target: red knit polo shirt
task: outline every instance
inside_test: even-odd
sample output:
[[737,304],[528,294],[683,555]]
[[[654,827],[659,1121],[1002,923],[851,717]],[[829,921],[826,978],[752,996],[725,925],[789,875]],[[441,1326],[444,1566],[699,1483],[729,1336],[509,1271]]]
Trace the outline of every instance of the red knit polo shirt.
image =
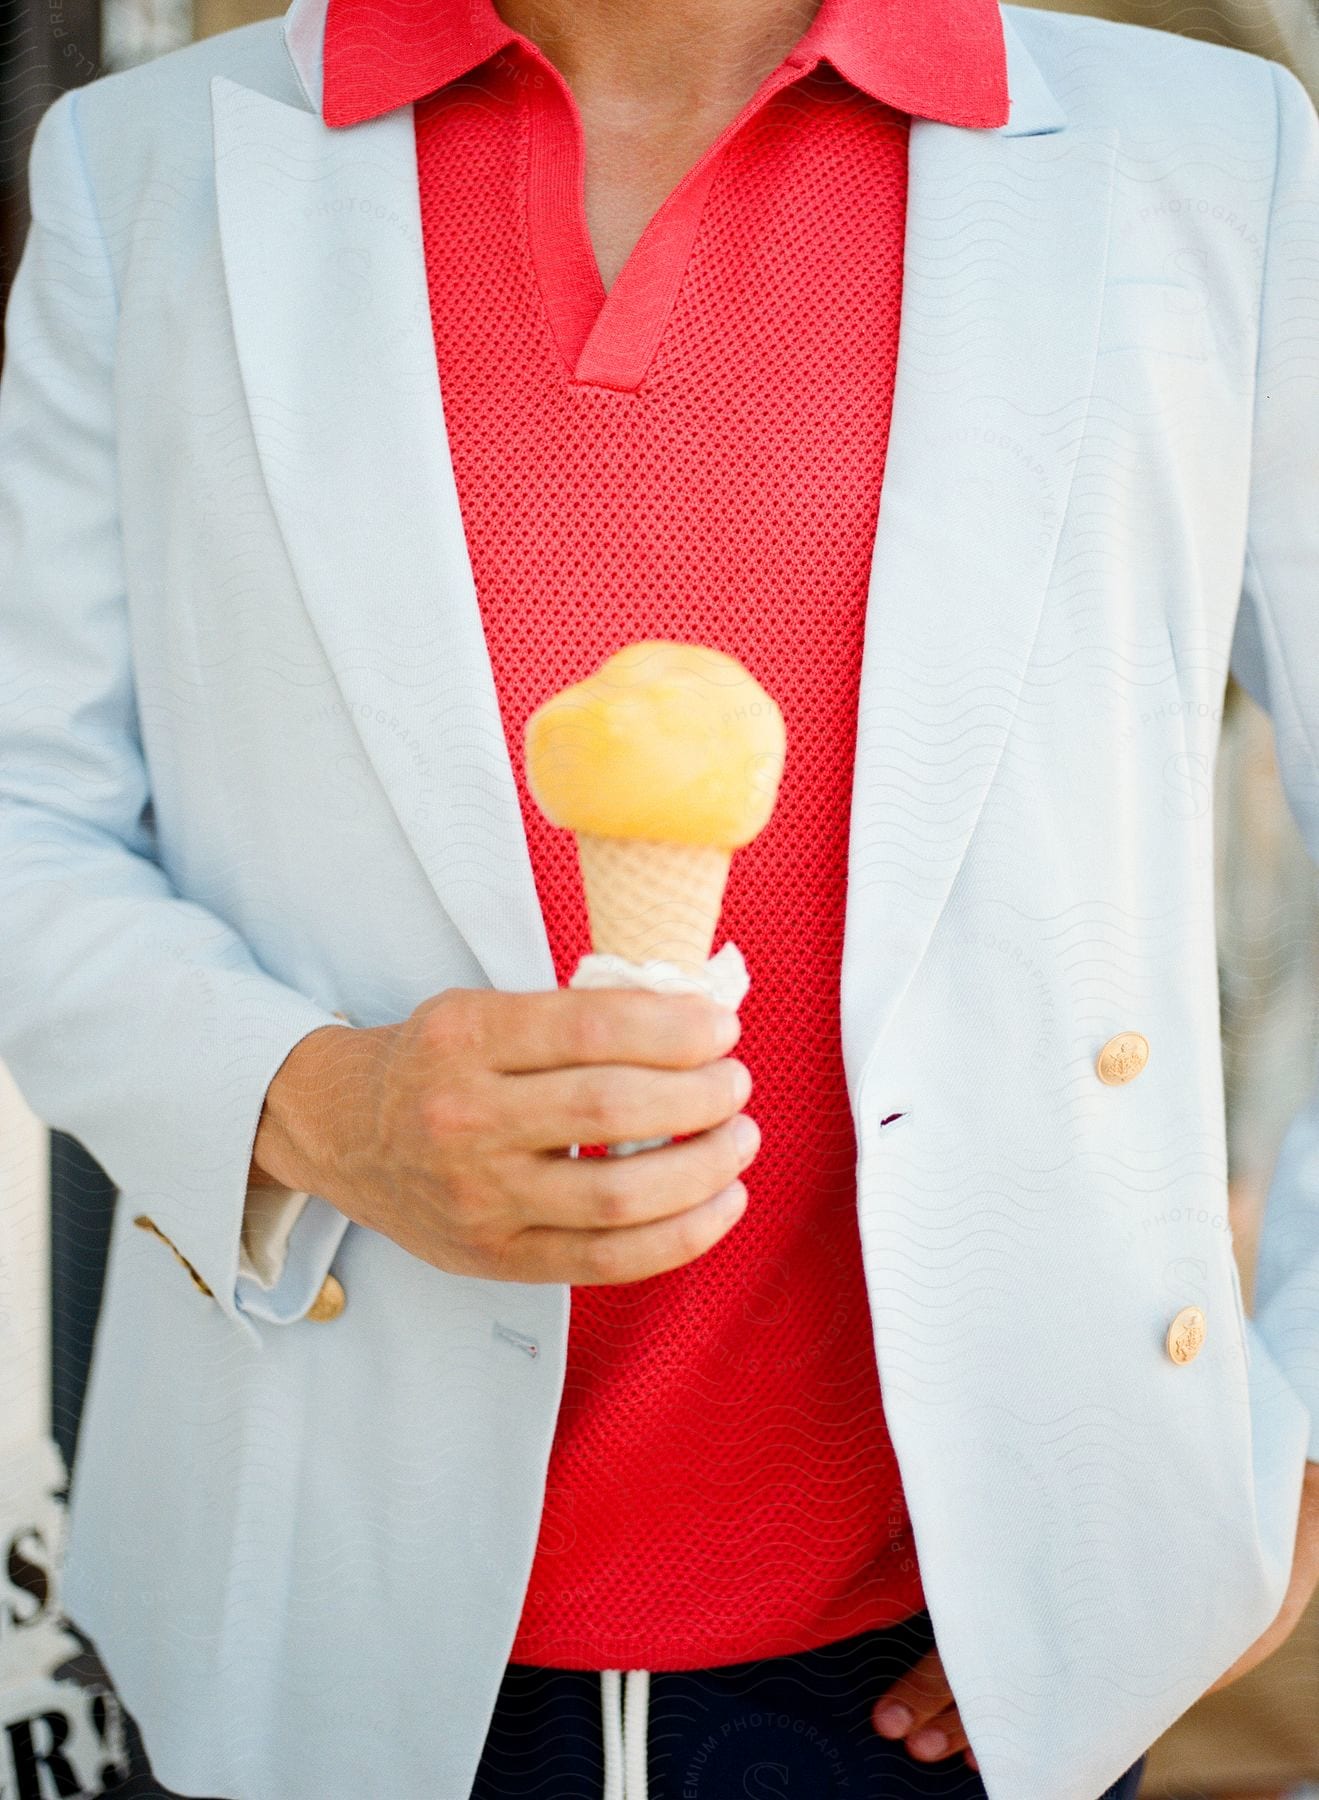
[[633,639],[698,640],[738,656],[784,708],[790,749],[771,825],[734,859],[720,934],[739,944],[752,976],[739,1052],[756,1080],[750,1109],[764,1132],[743,1220],[696,1262],[638,1283],[573,1289],[567,1369],[538,1544],[511,1661],[574,1668],[695,1668],[800,1651],[904,1618],[924,1604],[902,1489],[883,1414],[857,1224],[854,1135],[840,1052],[839,987],[858,671],[897,348],[910,113],[976,129],[1004,123],[1008,110],[1003,34],[996,0],[824,0],[803,37],[656,213],[606,296],[585,225],[581,123],[568,86],[532,42],[505,26],[488,0],[330,0],[322,116],[344,126],[414,101],[420,201],[439,377],[463,522],[548,937],[561,983],[590,945],[573,838],[546,824],[526,791],[521,742],[529,711]]

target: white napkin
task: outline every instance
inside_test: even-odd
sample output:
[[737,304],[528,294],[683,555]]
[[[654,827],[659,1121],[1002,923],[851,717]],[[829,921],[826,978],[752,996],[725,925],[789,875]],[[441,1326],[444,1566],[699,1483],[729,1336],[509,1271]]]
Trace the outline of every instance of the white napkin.
[[[568,984],[571,988],[640,988],[669,993],[703,993],[717,1003],[737,1010],[750,987],[750,980],[742,954],[733,942],[727,942],[709,959],[700,972],[685,971],[674,963],[658,959],[639,964],[612,954],[588,953],[582,957]],[[634,1140],[608,1146],[609,1155],[628,1155],[644,1149],[661,1147],[671,1140],[665,1137],[647,1140]]]

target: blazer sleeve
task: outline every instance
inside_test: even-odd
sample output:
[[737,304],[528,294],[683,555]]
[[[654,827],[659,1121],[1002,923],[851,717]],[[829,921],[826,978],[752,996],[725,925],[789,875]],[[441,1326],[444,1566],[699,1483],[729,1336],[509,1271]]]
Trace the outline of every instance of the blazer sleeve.
[[[1272,717],[1279,771],[1286,797],[1312,859],[1319,865],[1319,119],[1305,89],[1285,68],[1273,64],[1277,125],[1277,156],[1261,293],[1253,458],[1243,589],[1231,650],[1231,668],[1238,681]],[[1271,1179],[1257,1256],[1251,1338],[1261,1341],[1306,1404],[1311,1422],[1308,1458],[1319,1462],[1319,1071],[1307,1103],[1289,1123]]]
[[37,1116],[81,1141],[133,1204],[135,1219],[162,1239],[160,1280],[192,1280],[257,1347],[263,1341],[251,1315],[283,1321],[312,1299],[347,1220],[321,1199],[289,1240],[289,1257],[301,1256],[276,1296],[240,1270],[240,1237],[250,1155],[266,1087],[293,1046],[316,1027],[345,1024],[329,1009],[271,976],[221,917],[173,889],[157,858],[148,777],[139,733],[121,551],[112,388],[117,308],[113,273],[82,157],[75,89],[59,97],[40,117],[29,161],[31,223],[6,309],[6,357],[0,379],[0,1053]]

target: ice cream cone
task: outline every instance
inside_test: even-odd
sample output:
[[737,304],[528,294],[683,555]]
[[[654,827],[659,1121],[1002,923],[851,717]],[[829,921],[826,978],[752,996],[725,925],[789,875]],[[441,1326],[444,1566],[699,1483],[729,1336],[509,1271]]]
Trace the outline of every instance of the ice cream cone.
[[688,972],[699,972],[710,956],[731,860],[731,851],[716,845],[660,842],[577,833],[577,841],[594,951],[641,963],[662,959]]
[[761,831],[774,806],[784,759],[785,729],[779,706],[735,658],[703,646],[649,640],[621,649],[583,681],[552,696],[528,718],[525,735],[528,783],[545,816],[576,834],[594,951],[640,965],[663,960],[689,975],[703,971],[710,957],[732,855]]

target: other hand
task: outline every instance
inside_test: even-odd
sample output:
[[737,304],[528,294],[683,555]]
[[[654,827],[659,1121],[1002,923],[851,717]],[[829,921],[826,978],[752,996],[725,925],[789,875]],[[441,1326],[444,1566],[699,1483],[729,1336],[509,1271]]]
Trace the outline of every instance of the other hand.
[[932,1649],[880,1696],[871,1715],[876,1730],[884,1737],[904,1740],[906,1749],[918,1762],[937,1762],[960,1751],[970,1768],[979,1769],[968,1742],[937,1647]]
[[[760,1131],[742,1111],[752,1082],[745,1065],[727,1055],[741,1031],[735,1013],[704,998],[624,990],[557,990],[529,993],[452,989],[424,1001],[405,1021],[377,1028],[320,1027],[295,1046],[268,1087],[253,1162],[274,1182],[322,1196],[354,1220],[383,1233],[411,1253],[448,1272],[499,1280],[587,1285],[632,1282],[688,1263],[718,1241],[740,1217],[748,1198],[740,1177],[759,1149]],[[622,1157],[571,1157],[568,1147],[681,1135],[686,1141]]]
[[[977,1769],[937,1648],[933,1649],[879,1697],[872,1719],[881,1736],[903,1739],[909,1752],[919,1761],[936,1761],[961,1751],[970,1768]],[[1205,1691],[1210,1694],[1234,1682],[1272,1654],[1291,1634],[1319,1587],[1319,1462],[1306,1462],[1291,1575],[1282,1606],[1266,1631]],[[890,1707],[904,1709],[890,1724],[883,1716]]]

